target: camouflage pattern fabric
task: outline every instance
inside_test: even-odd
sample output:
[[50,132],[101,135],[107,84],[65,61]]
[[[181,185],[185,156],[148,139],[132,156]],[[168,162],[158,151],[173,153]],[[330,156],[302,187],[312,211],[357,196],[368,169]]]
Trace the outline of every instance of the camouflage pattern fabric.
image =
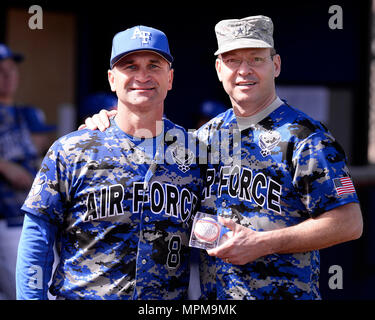
[[[18,106],[5,106],[0,104],[0,159],[13,162],[19,165],[30,173],[33,177],[37,174],[38,162],[37,152],[32,142],[30,133],[28,129],[24,113],[24,107]],[[28,191],[15,188],[2,175],[0,178],[0,218],[5,218],[10,226],[22,226],[23,220],[23,213],[20,209],[27,195]]]
[[57,140],[48,151],[31,191],[22,209],[43,218],[59,227],[60,262],[54,275],[50,291],[55,295],[69,299],[182,299],[187,298],[189,250],[188,245],[191,221],[200,197],[203,182],[199,168],[195,162],[195,154],[187,150],[188,135],[184,129],[164,119],[164,138],[158,147],[155,158],[151,159],[126,136],[112,120],[111,127],[104,132],[87,130],[73,132]]
[[273,31],[274,28],[272,20],[268,17],[261,15],[253,16],[240,19],[230,19],[222,20],[215,25],[215,32],[218,44],[218,50],[214,53],[216,55],[233,50],[244,48],[274,48]]
[[[322,124],[284,103],[263,119],[251,127],[240,132],[241,137],[240,147],[234,138],[239,131],[233,108],[219,115],[199,130],[198,135],[209,147],[212,154],[223,154],[207,171],[207,186],[204,191],[204,203],[200,211],[215,213],[231,218],[237,223],[260,232],[292,226],[342,205],[358,201],[354,188],[340,192],[336,182],[342,179],[350,179],[345,156],[342,148]],[[319,279],[320,260],[318,250],[295,254],[276,254],[265,256],[243,266],[227,264],[221,259],[213,259],[207,256],[202,258],[209,264],[201,266],[203,291],[209,298],[226,299],[320,299],[318,279]],[[221,139],[219,135],[226,131],[230,132],[228,139]],[[216,271],[216,288],[212,280]],[[229,156],[232,162],[226,161]]]

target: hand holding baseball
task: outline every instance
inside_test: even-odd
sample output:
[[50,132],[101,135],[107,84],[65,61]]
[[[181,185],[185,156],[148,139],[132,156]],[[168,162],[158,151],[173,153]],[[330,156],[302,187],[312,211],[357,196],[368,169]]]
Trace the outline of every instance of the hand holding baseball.
[[[262,256],[267,254],[266,248],[262,242],[262,232],[255,231],[236,223],[232,220],[219,217],[219,222],[231,230],[227,233],[229,234],[225,242],[221,242],[220,246],[213,249],[207,250],[208,254],[211,256],[215,256],[224,260],[225,262],[233,264],[242,265],[253,261]],[[230,237],[230,231],[232,233]]]

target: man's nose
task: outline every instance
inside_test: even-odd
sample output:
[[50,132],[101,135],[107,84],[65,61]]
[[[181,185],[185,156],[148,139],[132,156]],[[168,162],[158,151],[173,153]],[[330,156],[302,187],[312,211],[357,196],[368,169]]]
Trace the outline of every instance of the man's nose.
[[243,59],[238,69],[239,74],[243,75],[253,73],[253,68],[248,61],[244,60]]
[[150,80],[150,72],[145,68],[140,68],[137,73],[136,77],[136,81],[137,80],[141,82],[146,82]]

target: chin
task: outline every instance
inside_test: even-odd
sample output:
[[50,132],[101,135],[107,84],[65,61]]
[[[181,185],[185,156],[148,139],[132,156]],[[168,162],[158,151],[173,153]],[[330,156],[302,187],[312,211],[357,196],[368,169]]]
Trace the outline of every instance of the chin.
[[146,101],[138,101],[131,103],[131,107],[133,111],[137,112],[146,113],[151,111],[155,111],[158,108],[159,104],[154,101],[144,100]]
[[235,103],[240,106],[244,106],[256,104],[258,100],[255,96],[251,95],[252,96],[244,95],[239,95],[233,100],[237,102]]

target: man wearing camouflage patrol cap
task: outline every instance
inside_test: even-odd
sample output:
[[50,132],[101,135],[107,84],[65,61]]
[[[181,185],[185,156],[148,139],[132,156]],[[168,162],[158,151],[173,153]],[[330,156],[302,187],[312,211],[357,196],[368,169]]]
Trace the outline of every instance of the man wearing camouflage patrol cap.
[[[189,161],[185,161],[185,152],[188,140],[186,131],[166,119],[162,119],[165,97],[172,87],[173,71],[171,64],[173,60],[165,34],[159,30],[144,26],[136,26],[114,35],[108,78],[111,88],[118,96],[117,113],[106,132],[86,130],[76,131],[58,139],[49,149],[27,199],[22,208],[26,213],[25,222],[18,253],[17,272],[17,299],[47,299],[47,289],[59,299],[148,299],[167,300],[187,298],[189,278],[189,249],[190,223],[200,196],[203,182],[198,165],[193,160],[194,154],[189,153]],[[60,260],[49,287],[53,258],[53,244],[58,242]],[[171,156],[175,161],[167,161]],[[37,272],[30,275],[29,270]]]
[[[207,211],[218,212],[224,225],[230,230],[231,237],[223,245],[208,251],[209,255],[217,258],[208,266],[216,265],[217,280],[215,285],[204,283],[203,290],[212,289],[218,299],[321,299],[318,283],[319,277],[319,250],[339,243],[359,238],[362,232],[362,218],[357,196],[347,168],[345,154],[337,142],[322,124],[290,106],[275,94],[275,79],[281,72],[281,58],[274,50],[273,37],[273,24],[270,18],[263,16],[254,16],[245,18],[220,21],[215,28],[218,44],[216,67],[217,74],[232,103],[232,108],[216,117],[199,129],[198,136],[204,137],[208,145],[221,130],[241,131],[241,151],[237,154],[241,159],[241,167],[219,164],[208,170],[208,181],[215,181],[208,190],[204,205]],[[203,283],[208,272],[202,275]]]
[[254,16],[241,19],[233,19],[220,21],[215,28],[219,48],[214,55],[218,55],[222,53],[241,48],[274,48],[273,33],[273,24],[271,19],[265,16]]

